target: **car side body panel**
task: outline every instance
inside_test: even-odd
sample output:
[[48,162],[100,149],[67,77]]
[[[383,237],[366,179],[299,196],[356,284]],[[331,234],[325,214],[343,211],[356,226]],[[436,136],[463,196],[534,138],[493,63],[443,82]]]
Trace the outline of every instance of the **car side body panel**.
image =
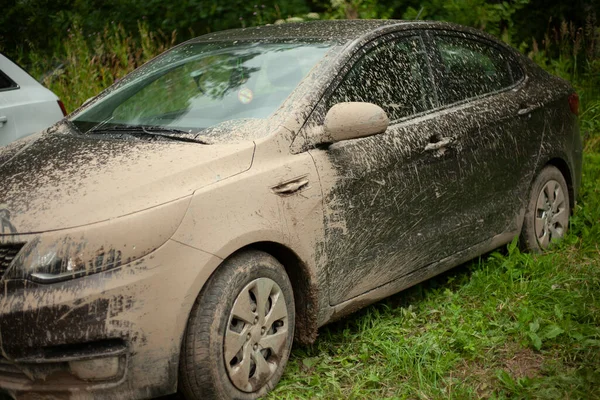
[[[519,105],[514,102],[520,82],[502,92],[417,116],[399,124],[392,123],[386,133],[367,138],[332,144],[310,151],[319,169],[325,204],[325,246],[328,259],[327,267],[330,290],[330,304],[335,305],[380,287],[427,266],[453,258],[454,253],[485,247],[488,242],[498,245],[510,240],[520,229],[523,212],[519,198],[526,194],[533,171],[522,178],[521,169],[531,170],[542,139],[535,130],[524,130],[522,120],[515,117]],[[327,107],[318,105],[297,137],[308,138],[318,136]],[[446,148],[428,153],[425,149],[434,137],[451,138],[453,142]],[[488,193],[490,178],[499,184],[496,192]],[[509,161],[514,168],[509,176],[501,169]],[[363,53],[360,41],[348,53]],[[525,150],[517,148],[523,137],[529,145]],[[492,164],[489,160],[499,156],[501,160]],[[503,110],[492,107],[506,104]],[[498,121],[505,121],[507,126],[498,125]],[[336,71],[336,76],[343,70],[343,66]],[[504,198],[512,199],[512,203],[507,203]],[[408,277],[401,286],[412,280]]]
[[[512,87],[497,94],[465,103],[463,116],[455,121],[455,132],[464,134],[468,138],[458,150],[477,158],[458,156],[459,170],[472,169],[470,178],[462,182],[464,190],[475,184],[482,188],[479,193],[463,192],[454,204],[450,201],[446,207],[462,209],[478,194],[486,194],[485,201],[449,219],[467,224],[453,232],[457,235],[466,234],[458,247],[447,238],[448,229],[429,229],[436,241],[429,242],[430,248],[447,243],[449,252],[435,251],[441,258],[421,263],[422,267],[405,275],[386,268],[389,279],[387,283],[363,294],[345,291],[343,282],[350,282],[352,290],[360,287],[362,280],[369,282],[370,263],[363,264],[359,261],[346,266],[345,274],[330,276],[330,292],[334,299],[342,293],[350,293],[346,301],[321,311],[320,322],[333,320],[384,297],[397,292],[450,268],[509,242],[520,233],[526,200],[531,182],[538,170],[553,159],[565,161],[570,167],[575,192],[580,181],[581,169],[581,144],[575,116],[570,112],[566,97],[574,91],[569,84],[557,78],[552,78],[525,59],[508,47],[506,51],[524,69],[525,79],[520,80]],[[317,163],[324,191],[326,244],[328,235],[357,235],[358,231],[347,228],[347,220],[332,209],[338,206],[343,214],[353,211],[339,204],[339,194],[335,195],[336,189],[341,183],[360,179],[349,168],[363,156],[372,158],[373,165],[383,153],[374,149],[356,154],[348,153],[348,164],[344,167],[332,160],[319,165],[323,148],[310,151]],[[297,136],[293,148],[304,148],[298,142],[309,142],[320,134],[320,128],[310,119]],[[361,223],[374,229],[389,216],[371,221],[367,203],[356,206],[356,214],[365,216]],[[337,247],[341,240],[331,239],[334,249],[325,245],[327,257],[345,256],[344,250]],[[364,184],[352,192],[361,193],[363,189],[371,199],[376,198],[377,190]],[[437,215],[440,226],[445,224],[447,215],[432,210],[431,215]],[[464,118],[472,119],[473,131],[467,132]],[[329,147],[334,152],[350,144],[339,143]],[[368,238],[359,235],[354,242],[360,248],[363,239],[368,243]],[[389,257],[389,266],[407,259]],[[357,140],[362,142],[377,141],[374,137]],[[353,44],[357,49],[369,40]],[[451,119],[445,119],[447,128],[452,126]],[[351,54],[361,50],[349,49],[345,55]],[[337,74],[345,63],[339,61]],[[547,102],[561,96],[561,101]],[[432,176],[432,182],[441,182]],[[482,40],[490,40],[484,34]],[[448,111],[439,111],[436,116]]]
[[[437,121],[426,115],[420,118],[392,121],[386,132],[366,138],[325,145],[310,151],[319,169],[326,206],[325,218],[328,280],[335,289],[330,291],[330,304],[334,305],[373,289],[409,272],[417,266],[432,262],[444,256],[436,251],[424,251],[433,245],[429,232],[444,215],[446,205],[441,204],[440,193],[444,193],[449,205],[456,194],[457,185],[452,178],[433,179],[439,174],[456,173],[456,155],[424,151],[432,135],[443,135]],[[345,86],[343,81],[334,83],[307,123],[304,135],[310,136],[312,131],[319,131],[332,97],[354,96],[355,84]],[[339,75],[345,77],[364,59],[363,53],[369,55],[374,43],[388,47],[403,43],[419,48],[419,36],[414,34],[408,35],[389,34],[366,45]],[[391,69],[408,69],[403,60],[396,59],[393,54],[384,53],[381,62]],[[392,93],[405,88],[388,87],[389,98],[393,97]],[[426,71],[422,83],[428,89],[432,84],[426,80],[429,75]],[[423,99],[423,106],[432,99]]]
[[540,87],[546,89],[542,107],[545,123],[543,134],[543,140],[537,160],[535,169],[536,173],[549,163],[558,167],[564,175],[568,185],[571,202],[571,207],[574,207],[581,182],[582,170],[583,148],[577,116],[571,112],[568,97],[575,92],[569,84],[558,78],[549,75],[545,83],[539,83]]
[[[448,223],[448,229],[455,229],[453,233],[461,237],[459,246],[454,246],[454,250],[467,248],[509,230],[519,230],[523,213],[521,200],[526,194],[534,172],[535,158],[541,145],[542,135],[537,126],[529,121],[530,115],[520,116],[521,110],[529,100],[525,92],[527,78],[514,53],[496,42],[478,35],[434,29],[427,31],[429,47],[440,97],[449,91],[453,96],[464,89],[447,87],[442,75],[443,63],[436,44],[438,40],[454,42],[458,45],[473,46],[492,51],[494,57],[509,65],[512,79],[501,89],[478,96],[471,95],[458,103],[444,106],[438,116],[447,127],[449,136],[453,136],[456,140],[449,146],[449,150],[459,151],[457,175],[462,187],[456,220]],[[542,114],[533,109],[537,122]],[[453,250],[448,248],[446,254],[450,254]]]
[[[249,246],[267,246],[269,242],[282,246],[293,252],[302,261],[299,266],[299,280],[292,280],[293,288],[303,288],[303,301],[297,303],[302,309],[296,312],[312,326],[307,337],[297,337],[304,342],[316,339],[317,313],[319,309],[325,307],[321,293],[327,293],[327,280],[323,275],[323,205],[318,173],[310,155],[306,153],[295,155],[289,154],[289,130],[281,128],[280,134],[256,142],[256,150],[251,169],[244,173],[196,192],[193,197],[186,215],[172,239],[224,259],[239,250]],[[304,334],[301,328],[299,334]]]

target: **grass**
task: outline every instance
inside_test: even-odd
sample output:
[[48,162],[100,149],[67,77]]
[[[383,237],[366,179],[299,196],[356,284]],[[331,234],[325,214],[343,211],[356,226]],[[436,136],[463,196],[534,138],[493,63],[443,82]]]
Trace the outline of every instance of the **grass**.
[[320,330],[320,335],[315,345],[295,348],[283,378],[269,399],[462,399],[477,398],[512,399],[600,399],[600,136],[597,128],[586,144],[583,183],[568,237],[551,251],[541,255],[521,253],[515,241],[505,248],[478,259],[367,308],[354,316]]
[[69,112],[74,111],[88,99],[96,95],[106,88],[155,56],[174,46],[177,42],[176,31],[168,35],[161,32],[151,32],[145,23],[139,22],[136,35],[129,35],[121,25],[109,25],[101,32],[86,37],[78,27],[71,28],[62,44],[62,51],[53,58],[49,59],[43,56],[34,49],[21,56],[18,61],[23,66],[61,99]]

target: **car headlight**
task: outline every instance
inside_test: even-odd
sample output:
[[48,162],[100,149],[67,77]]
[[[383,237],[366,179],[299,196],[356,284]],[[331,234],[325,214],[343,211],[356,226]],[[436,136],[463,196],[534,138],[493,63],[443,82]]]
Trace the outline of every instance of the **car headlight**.
[[41,283],[53,283],[113,269],[140,259],[164,244],[175,232],[181,221],[189,203],[189,197],[120,218],[68,230],[49,232],[31,237],[18,254],[5,275],[6,279],[26,279]]
[[122,251],[113,248],[105,252],[101,247],[94,256],[81,251],[77,251],[77,245],[74,252],[71,245],[57,249],[50,250],[31,258],[31,263],[28,269],[29,271],[28,278],[34,281],[42,283],[51,283],[67,279],[71,279],[116,268],[121,265],[121,259]]
[[84,239],[77,240],[70,236],[65,236],[59,240],[55,240],[55,235],[50,235],[45,237],[39,236],[28,242],[19,253],[6,275],[6,279],[26,279],[41,283],[52,283],[109,270],[121,266],[123,258],[123,249],[128,253],[128,262],[141,258],[150,251],[141,249],[137,250],[133,245],[131,250],[127,251],[127,242],[122,242],[118,245],[109,244],[100,236],[101,232],[93,229],[89,231],[92,236],[96,236],[97,241],[95,245]]

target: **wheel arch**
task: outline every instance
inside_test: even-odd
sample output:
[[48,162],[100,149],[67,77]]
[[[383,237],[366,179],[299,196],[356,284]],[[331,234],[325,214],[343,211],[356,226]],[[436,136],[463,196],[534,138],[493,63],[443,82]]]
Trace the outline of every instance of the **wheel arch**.
[[575,196],[573,178],[571,170],[568,163],[562,158],[558,157],[554,157],[549,160],[543,165],[542,169],[545,167],[550,165],[556,167],[561,173],[565,179],[567,185],[569,197],[570,211],[572,212],[574,208],[575,202]]
[[[295,328],[295,341],[304,344],[311,344],[316,340],[318,328],[319,296],[319,286],[316,274],[310,267],[297,253],[288,246],[272,240],[263,240],[249,243],[242,246],[233,251],[228,251],[229,255],[223,258],[217,267],[210,273],[212,277],[225,261],[234,255],[249,250],[256,250],[269,254],[282,264],[290,280],[294,295],[295,311],[296,315]],[[204,286],[197,295],[199,296]]]
[[317,337],[318,321],[318,285],[313,274],[308,266],[298,255],[295,251],[284,245],[276,242],[266,241],[251,243],[239,249],[235,253],[242,252],[249,249],[252,249],[264,252],[272,256],[283,265],[292,285],[294,297],[296,316],[295,340],[300,343],[305,344],[313,343]]

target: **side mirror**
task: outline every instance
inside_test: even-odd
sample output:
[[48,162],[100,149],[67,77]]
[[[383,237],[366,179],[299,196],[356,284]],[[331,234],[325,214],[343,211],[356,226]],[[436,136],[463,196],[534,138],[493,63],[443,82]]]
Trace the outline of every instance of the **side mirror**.
[[372,103],[358,102],[344,102],[332,106],[325,117],[324,126],[324,140],[321,142],[335,142],[369,136],[384,132],[387,128],[389,124],[389,119],[385,111],[380,107]]

